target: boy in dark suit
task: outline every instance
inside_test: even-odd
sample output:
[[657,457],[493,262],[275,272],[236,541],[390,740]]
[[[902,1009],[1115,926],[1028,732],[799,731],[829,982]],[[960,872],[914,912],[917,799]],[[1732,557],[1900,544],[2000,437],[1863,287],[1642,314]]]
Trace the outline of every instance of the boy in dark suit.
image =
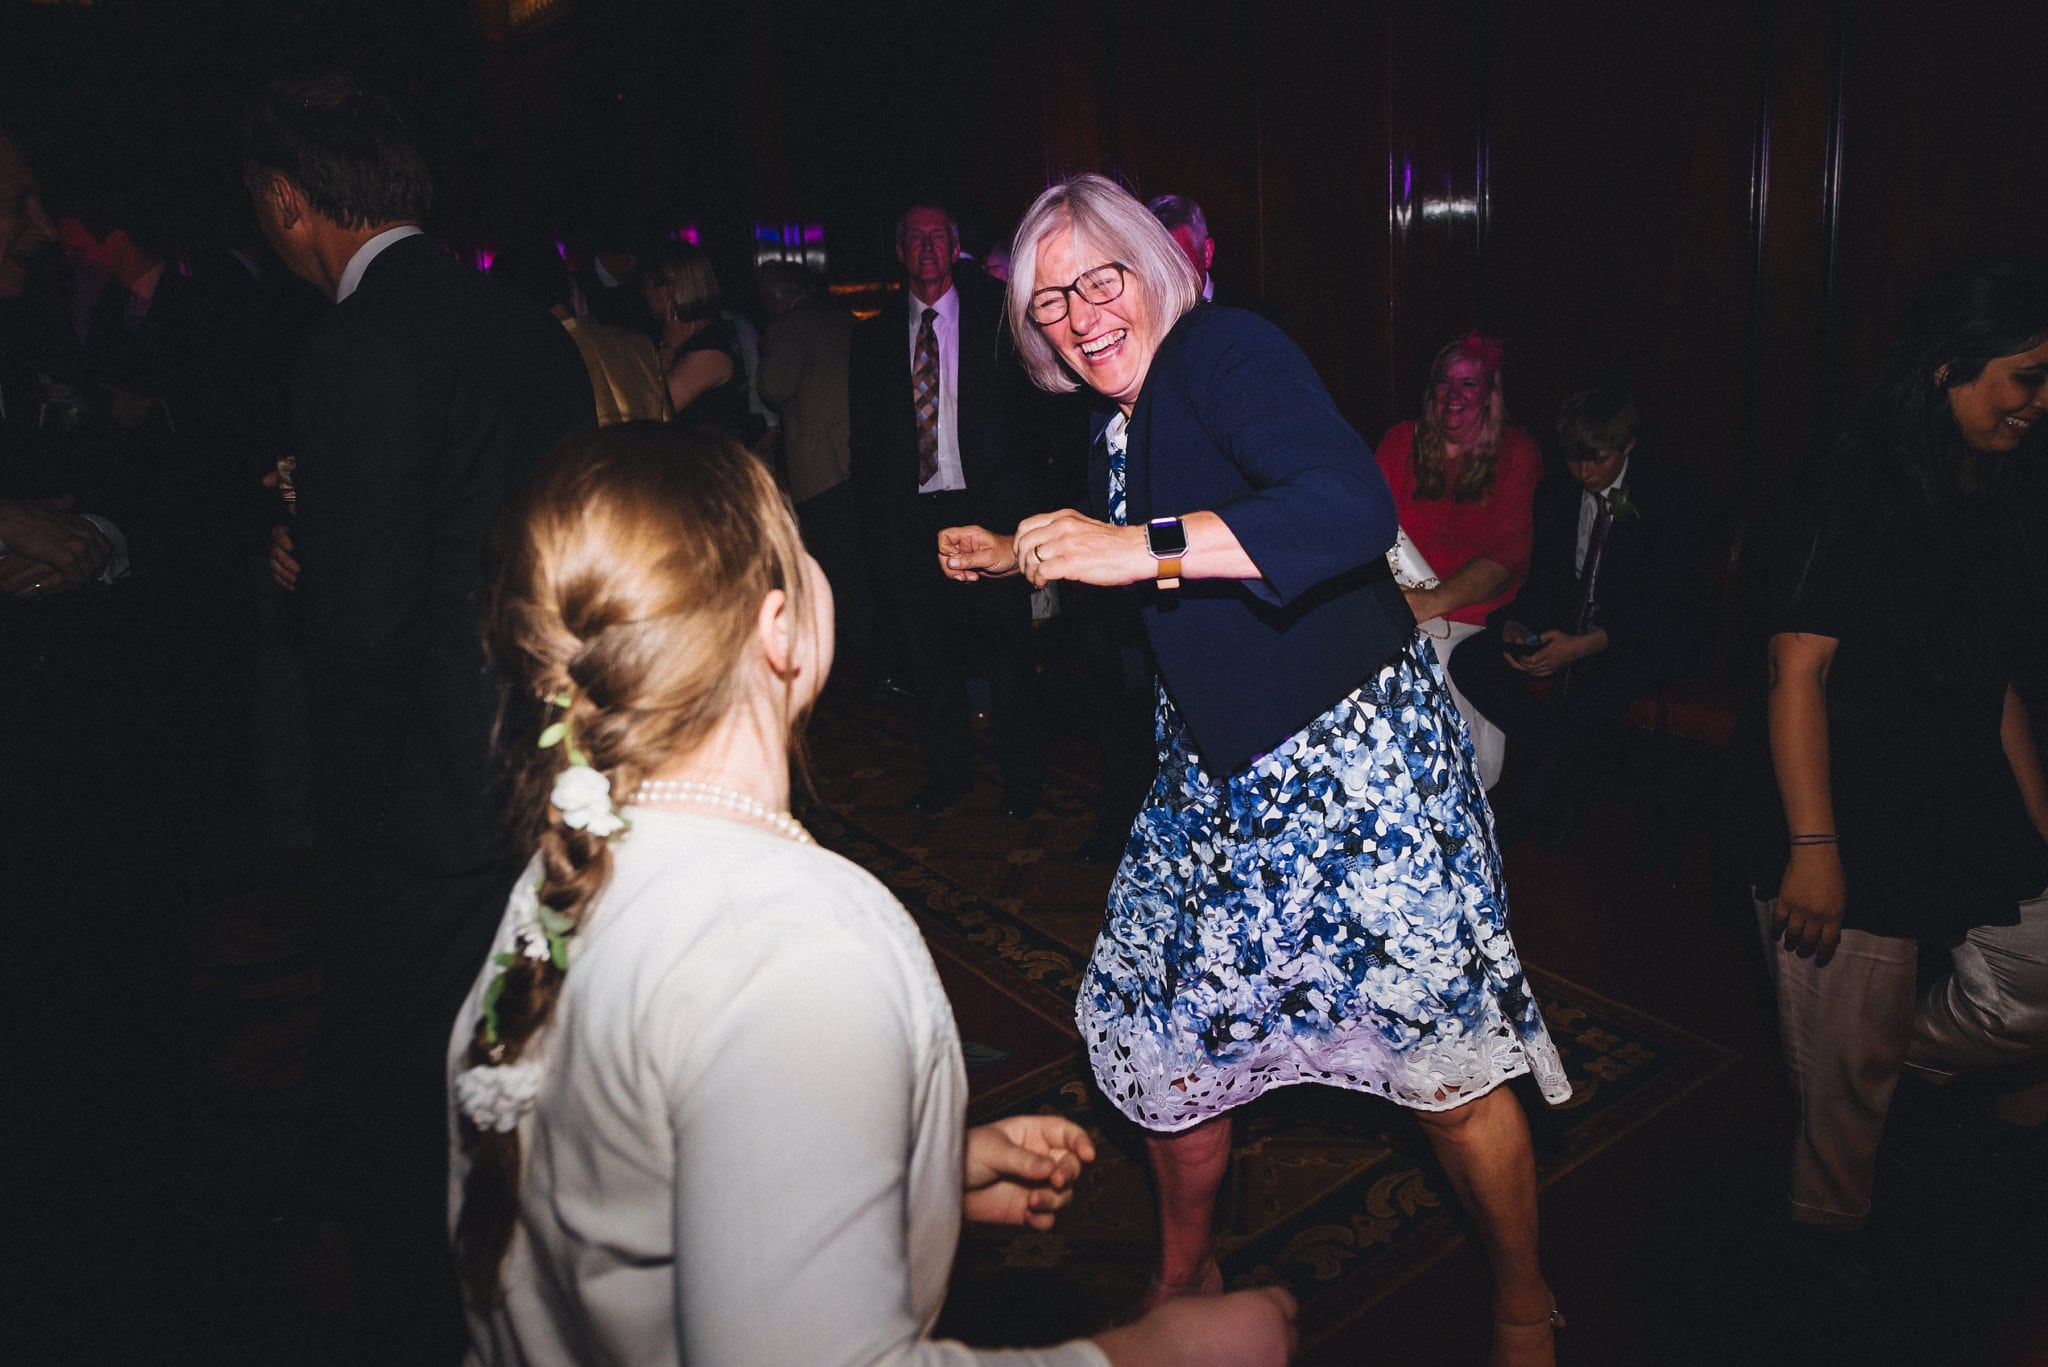
[[[1468,699],[1505,732],[1522,777],[1521,808],[1502,813],[1506,825],[1532,824],[1538,842],[1553,848],[1569,841],[1589,795],[1589,744],[1604,723],[1671,674],[1679,614],[1673,599],[1681,588],[1692,542],[1690,499],[1670,473],[1643,457],[1637,446],[1638,415],[1629,392],[1611,387],[1577,393],[1562,404],[1556,430],[1566,474],[1547,477],[1534,496],[1535,539],[1530,570],[1516,599],[1498,612],[1486,631],[1467,639],[1452,656],[1449,673]],[[1527,686],[1530,678],[1552,681],[1542,699]]]

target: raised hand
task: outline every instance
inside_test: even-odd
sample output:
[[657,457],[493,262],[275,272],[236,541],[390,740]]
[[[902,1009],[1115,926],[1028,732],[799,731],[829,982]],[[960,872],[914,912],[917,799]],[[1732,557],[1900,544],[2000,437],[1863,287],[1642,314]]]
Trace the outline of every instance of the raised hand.
[[982,577],[1004,577],[1017,573],[1018,565],[1011,537],[1000,535],[979,526],[964,526],[943,529],[938,535],[938,552],[941,570],[949,577],[962,582],[974,582]]
[[969,1219],[995,1224],[1024,1224],[1041,1231],[1052,1228],[1056,1212],[1071,1200],[1073,1185],[1084,1165],[1095,1158],[1095,1147],[1084,1129],[1063,1117],[1033,1114],[1012,1116],[968,1131],[965,1138],[963,1214]]
[[13,596],[29,597],[76,587],[98,575],[113,557],[113,546],[92,521],[69,510],[72,500],[68,498],[22,501],[0,500],[0,543],[6,547],[5,565],[0,565],[0,581]]

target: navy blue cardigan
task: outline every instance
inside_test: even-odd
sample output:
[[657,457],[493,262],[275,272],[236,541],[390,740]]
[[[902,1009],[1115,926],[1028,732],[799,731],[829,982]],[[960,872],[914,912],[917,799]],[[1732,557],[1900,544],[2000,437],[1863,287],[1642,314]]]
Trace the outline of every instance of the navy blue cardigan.
[[[1176,593],[1148,593],[1143,617],[1163,679],[1208,772],[1219,777],[1237,772],[1315,719],[1379,669],[1412,635],[1416,623],[1384,560],[1397,532],[1393,498],[1366,444],[1342,418],[1306,357],[1281,331],[1255,313],[1203,304],[1182,317],[1161,342],[1131,416],[1126,462],[1128,522],[1208,510],[1220,516],[1264,575],[1259,580],[1186,580]],[[1090,451],[1089,492],[1096,516],[1107,518],[1108,453],[1099,440]]]

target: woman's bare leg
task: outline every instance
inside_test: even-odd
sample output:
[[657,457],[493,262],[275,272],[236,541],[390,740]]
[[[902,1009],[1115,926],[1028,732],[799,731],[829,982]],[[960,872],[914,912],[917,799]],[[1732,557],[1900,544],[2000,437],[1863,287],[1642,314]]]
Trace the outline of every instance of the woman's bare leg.
[[1213,1221],[1216,1196],[1229,1162],[1232,1131],[1231,1118],[1225,1114],[1178,1133],[1146,1133],[1146,1144],[1158,1190],[1161,1234],[1161,1264],[1149,1300],[1165,1299],[1177,1294],[1215,1293],[1221,1289],[1219,1280],[1213,1287],[1205,1285],[1213,1262]]
[[1555,1302],[1539,1268],[1536,1178],[1533,1148],[1520,1103],[1504,1085],[1452,1111],[1416,1112],[1458,1197],[1477,1224],[1493,1276],[1494,1364],[1551,1364],[1554,1360],[1549,1321]]

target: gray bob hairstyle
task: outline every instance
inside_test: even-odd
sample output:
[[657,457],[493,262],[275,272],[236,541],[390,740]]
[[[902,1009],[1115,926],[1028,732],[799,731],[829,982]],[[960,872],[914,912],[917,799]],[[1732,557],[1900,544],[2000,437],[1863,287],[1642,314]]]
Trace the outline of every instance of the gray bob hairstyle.
[[1139,313],[1153,345],[1201,298],[1201,278],[1171,236],[1140,200],[1098,173],[1076,175],[1045,190],[1022,218],[1012,243],[1007,299],[1010,328],[1024,366],[1037,386],[1049,392],[1073,392],[1082,385],[1029,314],[1030,299],[1036,285],[1036,259],[1042,243],[1062,229],[1071,229],[1077,256],[1121,263],[1126,269],[1125,294],[1135,291],[1140,303]]

